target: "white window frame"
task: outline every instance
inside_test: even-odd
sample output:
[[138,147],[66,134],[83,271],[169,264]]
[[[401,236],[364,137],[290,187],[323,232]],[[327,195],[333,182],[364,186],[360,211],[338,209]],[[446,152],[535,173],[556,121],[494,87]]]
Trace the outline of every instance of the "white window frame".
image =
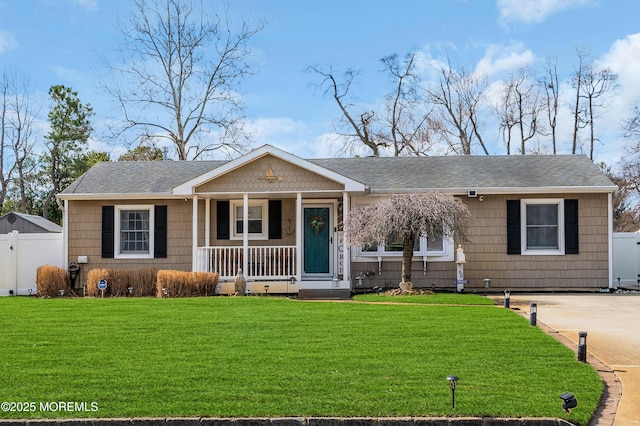
[[[429,250],[427,238],[425,237],[419,237],[419,243],[420,249],[412,251],[414,256],[445,256],[449,252],[448,247],[449,247],[448,238],[443,238],[442,250]],[[361,256],[379,256],[398,256],[402,257],[402,250],[393,251],[389,250],[386,250],[386,244],[382,244],[377,246],[376,250],[371,250],[367,251],[363,250],[361,246],[357,246],[357,254]]]
[[[248,233],[248,240],[268,240],[268,200],[262,200],[250,199],[248,202],[248,207],[262,206],[262,233]],[[230,240],[242,240],[245,233],[236,233],[236,222],[244,218],[237,218],[236,215],[237,207],[244,207],[243,200],[230,200],[230,227],[231,231],[230,236]]]
[[[114,209],[114,226],[115,230],[114,241],[114,258],[119,259],[154,259],[154,231],[155,227],[154,222],[154,205],[116,205]],[[129,211],[131,210],[147,210],[149,213],[149,249],[148,253],[140,252],[133,253],[121,252],[121,228],[120,213],[123,211]]]
[[[558,198],[551,199],[521,199],[521,255],[534,255],[538,256],[543,255],[564,255],[565,251],[564,222],[565,224],[564,209],[564,199]],[[558,238],[558,249],[553,249],[549,248],[533,249],[528,248],[527,235],[527,206],[535,204],[557,205],[558,211],[558,222],[557,226]]]

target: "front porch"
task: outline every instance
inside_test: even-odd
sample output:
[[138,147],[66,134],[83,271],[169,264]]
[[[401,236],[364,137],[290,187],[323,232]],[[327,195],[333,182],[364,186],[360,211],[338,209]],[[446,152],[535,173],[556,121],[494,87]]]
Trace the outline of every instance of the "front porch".
[[247,258],[246,267],[242,272],[248,279],[270,281],[300,279],[296,266],[296,246],[251,246],[246,248],[239,246],[211,246],[207,247],[198,247],[197,252],[197,260],[196,271],[203,272],[218,272],[220,281],[232,281],[245,264],[244,259]]

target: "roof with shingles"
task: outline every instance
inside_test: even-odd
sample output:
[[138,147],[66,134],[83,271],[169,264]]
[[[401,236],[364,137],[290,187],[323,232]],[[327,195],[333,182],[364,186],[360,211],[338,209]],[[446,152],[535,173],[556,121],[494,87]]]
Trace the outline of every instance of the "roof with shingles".
[[[63,228],[59,225],[41,216],[34,215],[16,212],[10,212],[0,217],[0,222],[7,221],[12,222],[11,218],[12,216],[21,218],[25,221],[30,223],[41,229],[42,231],[54,233],[61,233]],[[19,232],[25,232],[24,230]]]
[[585,156],[567,155],[512,155],[508,156],[450,156],[428,157],[377,157],[338,159],[321,159],[308,161],[369,185],[373,191],[434,190],[537,188],[575,188],[594,187],[611,188],[615,186],[598,167]]
[[[374,192],[396,192],[422,190],[463,191],[468,189],[504,191],[512,189],[517,193],[519,189],[548,188],[574,190],[580,192],[590,189],[609,193],[616,187],[597,166],[585,156],[571,155],[512,155],[507,156],[376,157],[309,159],[308,162],[367,185]],[[227,163],[227,161],[155,161],[151,162],[106,162],[98,163],[61,193],[62,197],[72,194],[147,194],[170,195],[175,187],[198,177]]]

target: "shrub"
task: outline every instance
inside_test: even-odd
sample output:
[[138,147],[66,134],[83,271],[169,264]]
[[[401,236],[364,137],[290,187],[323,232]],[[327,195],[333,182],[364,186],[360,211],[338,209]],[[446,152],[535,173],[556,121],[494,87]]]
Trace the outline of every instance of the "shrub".
[[[168,270],[160,270],[157,274],[157,288],[156,292],[158,297],[180,297],[203,296],[210,296],[214,295],[218,280],[218,274],[205,272],[187,272]],[[164,288],[167,293],[163,292]]]
[[[103,294],[114,297],[139,296],[154,296],[156,292],[155,286],[157,270],[151,267],[139,269],[93,269],[88,273],[87,282],[87,295],[95,297],[100,296],[101,292],[98,288],[99,281],[103,279],[107,281],[107,287]],[[132,289],[131,294],[128,288]]]
[[65,295],[69,296],[74,294],[70,286],[70,278],[67,270],[56,266],[48,265],[44,265],[37,268],[36,278],[37,294],[41,297],[62,297],[60,290],[63,290]]

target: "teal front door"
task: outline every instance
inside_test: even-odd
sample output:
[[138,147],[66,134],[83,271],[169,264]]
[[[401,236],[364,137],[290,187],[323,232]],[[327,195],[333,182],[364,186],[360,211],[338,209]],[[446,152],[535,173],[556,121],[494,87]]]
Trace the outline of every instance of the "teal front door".
[[304,207],[304,231],[303,235],[304,239],[304,261],[303,270],[306,275],[331,275],[331,236],[330,207]]

